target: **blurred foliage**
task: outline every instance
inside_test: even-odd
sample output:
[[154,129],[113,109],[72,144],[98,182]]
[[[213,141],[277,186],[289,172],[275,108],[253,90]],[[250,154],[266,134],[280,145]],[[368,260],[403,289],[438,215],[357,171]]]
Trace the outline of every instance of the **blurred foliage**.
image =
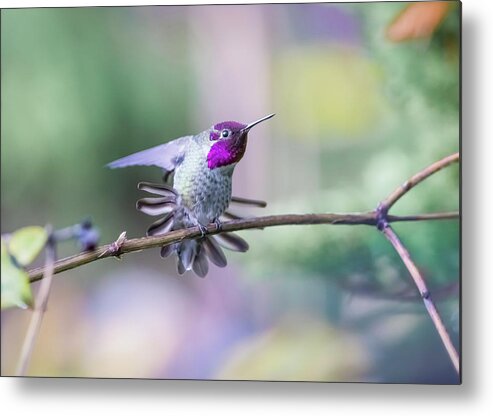
[[33,300],[29,278],[24,268],[33,262],[44,247],[47,241],[48,235],[47,231],[42,227],[36,226],[29,226],[20,229],[9,235],[2,235],[1,244],[1,309],[16,306],[24,309],[33,306]]
[[[364,34],[359,45],[338,45],[338,59],[330,59],[331,44],[315,49],[299,48],[303,56],[290,57],[295,64],[286,70],[285,60],[281,60],[279,70],[286,78],[281,77],[279,91],[287,91],[295,97],[289,104],[303,102],[296,117],[293,111],[284,135],[305,142],[317,134],[321,141],[320,168],[329,185],[315,194],[293,193],[270,208],[274,211],[295,212],[327,211],[331,212],[364,211],[374,209],[381,200],[407,178],[433,162],[458,149],[459,129],[459,17],[456,8],[452,10],[433,38],[404,44],[394,44],[385,39],[385,28],[402,9],[402,3],[376,3],[367,5],[359,4],[343,6],[349,16],[356,16],[363,22]],[[341,230],[330,227],[312,227],[307,238],[307,229],[291,227],[259,234],[253,261],[261,274],[269,258],[283,258],[284,262],[269,262],[276,269],[291,269],[294,265],[301,270],[345,280],[353,274],[365,274],[368,280],[379,279],[381,259],[401,277],[407,279],[406,271],[386,241],[374,231],[353,228]],[[456,281],[458,276],[459,225],[454,221],[396,225],[417,263],[433,278],[432,284]],[[394,213],[414,213],[452,210],[457,209],[459,201],[457,166],[453,166],[429,179],[404,197],[393,210]],[[352,58],[343,60],[338,68],[339,78],[330,69],[339,63],[345,54]],[[364,134],[366,143],[350,144],[350,140]],[[319,64],[313,64],[309,54],[318,56]],[[342,172],[344,183],[338,184]],[[312,66],[319,72],[309,71]],[[364,79],[373,79],[370,84]],[[304,96],[295,95],[302,91]]]
[[[343,44],[317,43],[315,49],[298,45],[280,58],[275,68],[278,74],[278,104],[291,115],[281,135],[304,144],[291,147],[302,156],[300,149],[315,138],[319,144],[310,156],[324,181],[313,191],[302,172],[307,167],[297,164],[284,178],[290,185],[290,192],[269,207],[273,212],[343,212],[371,210],[399,184],[431,163],[459,149],[459,72],[460,22],[458,6],[452,4],[449,12],[432,37],[405,43],[393,43],[385,37],[387,27],[404,8],[402,3],[373,3],[340,6],[348,20],[355,18],[364,24],[361,37]],[[249,260],[241,259],[257,276],[286,275],[301,279],[313,274],[329,282],[335,304],[326,310],[331,321],[339,322],[346,306],[338,300],[346,293],[378,299],[387,299],[394,305],[367,319],[354,321],[359,333],[369,331],[386,316],[397,314],[401,304],[412,306],[413,314],[421,310],[421,301],[406,269],[390,245],[376,230],[352,227],[317,226],[277,228],[256,235]],[[445,323],[451,326],[458,315],[459,246],[460,242],[459,224],[455,221],[395,224],[395,228],[408,248],[414,261],[423,272],[433,293],[448,292],[444,296],[452,301],[443,307]],[[452,166],[430,178],[403,198],[391,212],[403,214],[456,210],[459,205],[459,178],[457,166]],[[403,344],[411,339],[424,342],[429,325],[401,337]],[[453,378],[441,356],[439,367]],[[419,378],[411,364],[409,380]],[[440,356],[440,344],[433,343],[436,353]],[[458,343],[458,331],[451,335]],[[389,379],[399,379],[396,372]],[[296,174],[304,179],[298,182]]]
[[[147,220],[132,209],[138,196],[135,184],[142,180],[160,180],[159,170],[136,168],[111,173],[103,165],[116,158],[207,127],[198,123],[201,114],[218,103],[213,93],[201,100],[200,91],[236,91],[239,83],[268,67],[269,86],[249,108],[271,108],[277,114],[267,141],[257,143],[260,159],[248,166],[266,173],[256,185],[260,197],[266,196],[270,213],[345,212],[371,210],[398,185],[425,166],[459,149],[459,96],[460,15],[455,2],[430,37],[395,43],[388,38],[388,29],[411,3],[383,2],[377,3],[237,6],[257,9],[255,26],[267,54],[251,50],[244,73],[221,73],[225,58],[238,56],[211,37],[196,7],[159,7],[2,10],[1,41],[2,112],[1,135],[2,232],[10,232],[28,223],[50,223],[59,228],[89,215],[100,227],[102,241],[114,241],[124,229],[130,237],[143,235]],[[265,378],[454,383],[458,381],[404,267],[385,239],[373,228],[336,226],[289,226],[242,233],[252,247],[246,255],[228,254],[228,269],[212,269],[208,279],[176,279],[173,261],[163,262],[153,249],[127,258],[121,263],[102,261],[65,273],[67,278],[57,279],[33,363],[33,375],[205,378]],[[458,291],[446,292],[459,280],[459,224],[455,221],[395,224],[396,229],[432,289],[454,341],[458,342]],[[459,171],[455,165],[436,174],[404,197],[391,212],[398,215],[457,209],[459,202]],[[2,313],[2,359],[2,373],[12,371],[22,333],[22,316],[15,309]],[[201,55],[196,48],[213,41],[222,58]],[[230,7],[209,6],[222,21],[230,21]],[[197,69],[201,61],[222,76],[204,78]],[[2,270],[13,267],[2,246]],[[59,256],[73,253],[73,246],[60,247]],[[240,36],[253,38],[246,24]],[[215,83],[201,89],[204,79]]]
[[24,227],[16,231],[11,235],[9,236],[8,247],[9,253],[15,258],[17,263],[21,266],[26,266],[33,262],[43,248],[47,241],[48,235],[45,229],[39,226],[30,226],[28,227]]
[[386,34],[389,39],[394,42],[398,42],[417,39],[426,39],[431,37],[448,13],[451,7],[455,7],[455,3],[444,1],[439,1],[433,2],[428,2],[408,4],[389,26]]
[[289,129],[290,136],[304,140],[317,138],[319,132],[327,136],[333,135],[351,138],[364,136],[367,130],[373,128],[385,109],[385,103],[378,91],[381,75],[375,62],[348,48],[327,48],[326,43],[309,47],[299,46],[284,52],[276,64],[276,81],[280,87],[275,89],[285,92],[279,99],[279,111],[286,119],[285,129]]
[[[129,188],[120,175],[121,186],[115,186],[102,177],[106,163],[118,156],[139,149],[144,138],[145,145],[182,134],[186,129],[189,90],[184,44],[187,40],[175,30],[175,37],[159,37],[159,26],[147,27],[142,12],[132,13],[126,8],[88,8],[56,9],[2,10],[2,102],[9,104],[2,106],[2,193],[9,198],[2,200],[2,217],[9,218],[10,226],[21,227],[27,218],[42,223],[56,221],[55,225],[64,225],[89,214],[99,223],[106,225],[103,231],[107,232],[123,222],[111,215],[111,207],[99,201],[111,186],[114,201],[124,200]],[[162,13],[164,22],[178,29],[185,16],[178,9],[173,13]],[[22,181],[16,180],[12,173],[23,167]],[[37,211],[25,203],[37,200]],[[122,175],[128,179],[133,176],[131,172]]]
[[2,275],[1,284],[1,309],[17,306],[17,307],[26,308],[32,305],[32,295],[29,280],[26,272],[14,264],[7,250],[7,245],[2,238],[1,245],[1,271]]

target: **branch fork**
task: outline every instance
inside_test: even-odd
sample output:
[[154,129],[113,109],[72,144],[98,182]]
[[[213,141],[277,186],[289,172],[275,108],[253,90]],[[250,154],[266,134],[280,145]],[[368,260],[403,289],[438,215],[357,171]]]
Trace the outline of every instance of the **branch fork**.
[[397,252],[411,275],[423,301],[430,317],[445,347],[456,372],[460,375],[460,360],[457,352],[435,305],[432,300],[431,295],[424,278],[412,260],[408,251],[400,240],[388,221],[388,214],[389,210],[398,200],[415,186],[431,175],[437,172],[452,163],[459,161],[459,153],[455,153],[431,165],[405,182],[383,201],[379,204],[376,210],[377,221],[376,225],[379,231],[381,231]]

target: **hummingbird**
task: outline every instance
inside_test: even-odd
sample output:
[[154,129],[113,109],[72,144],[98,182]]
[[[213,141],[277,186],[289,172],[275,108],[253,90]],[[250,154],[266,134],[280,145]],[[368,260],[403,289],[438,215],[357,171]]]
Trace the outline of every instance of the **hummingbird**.
[[249,247],[247,242],[234,233],[225,232],[212,236],[206,234],[208,225],[214,222],[219,230],[221,226],[221,218],[242,218],[226,210],[231,203],[263,207],[267,206],[265,202],[232,196],[232,176],[236,165],[242,158],[246,150],[248,135],[251,128],[275,115],[271,114],[248,124],[232,121],[226,121],[215,124],[208,129],[195,135],[185,136],[116,160],[108,164],[108,168],[121,168],[131,166],[155,166],[163,169],[163,183],[158,184],[146,182],[141,182],[137,185],[138,189],[156,195],[151,198],[144,198],[137,201],[136,208],[147,215],[163,217],[151,224],[147,231],[148,236],[160,235],[170,231],[196,226],[200,228],[202,236],[196,239],[180,241],[161,248],[161,257],[166,258],[175,252],[177,255],[177,271],[181,275],[190,270],[200,277],[206,277],[209,267],[209,261],[220,267],[226,267],[227,260],[221,247],[240,252],[246,252]]

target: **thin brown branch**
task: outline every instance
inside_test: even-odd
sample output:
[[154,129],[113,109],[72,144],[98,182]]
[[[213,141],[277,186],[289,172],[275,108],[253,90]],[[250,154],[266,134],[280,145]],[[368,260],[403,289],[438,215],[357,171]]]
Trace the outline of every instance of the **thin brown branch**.
[[400,216],[388,215],[387,218],[388,222],[406,222],[421,221],[440,220],[459,219],[460,217],[459,212],[442,212],[438,213],[432,213],[417,215],[408,215]]
[[459,153],[455,153],[444,158],[434,163],[410,178],[392,192],[386,199],[381,202],[380,207],[381,210],[388,212],[393,205],[403,196],[414,187],[427,178],[435,173],[451,164],[459,161]]
[[437,309],[432,300],[431,295],[427,287],[425,280],[412,260],[408,252],[390,225],[386,225],[381,231],[396,250],[412,277],[418,289],[430,317],[446,349],[452,363],[457,373],[459,374],[459,356],[446,329]]
[[399,255],[412,276],[434,325],[446,349],[456,371],[459,373],[459,356],[454,346],[439,314],[432,300],[424,279],[411,259],[407,250],[397,236],[389,224],[391,216],[388,213],[389,209],[403,196],[418,184],[445,167],[455,162],[458,162],[460,157],[459,153],[455,153],[440,160],[434,163],[417,173],[395,190],[383,201],[379,205],[376,210],[377,216],[377,227],[386,237],[391,243]]
[[[286,215],[268,216],[236,220],[223,223],[220,231],[217,230],[215,225],[209,225],[208,230],[209,234],[216,234],[223,231],[235,231],[284,225],[332,224],[337,225],[369,225],[374,226],[378,223],[376,211],[358,214],[320,214]],[[125,240],[116,252],[114,243],[99,247],[90,252],[85,252],[59,260],[55,264],[54,273],[56,274],[100,259],[167,245],[185,239],[194,238],[200,236],[200,230],[196,227],[173,231],[159,236],[147,237]],[[406,217],[394,216],[388,216],[388,222],[446,219],[455,219],[459,217],[459,213],[442,213],[426,214]],[[29,271],[30,282],[34,282],[43,278],[44,268],[40,267]]]
[[53,275],[54,273],[56,256],[54,243],[49,240],[45,249],[45,265],[43,271],[43,280],[40,286],[38,294],[35,303],[35,308],[32,314],[28,329],[23,343],[19,360],[16,372],[16,376],[25,376],[32,354],[36,338],[38,336],[51,289]]

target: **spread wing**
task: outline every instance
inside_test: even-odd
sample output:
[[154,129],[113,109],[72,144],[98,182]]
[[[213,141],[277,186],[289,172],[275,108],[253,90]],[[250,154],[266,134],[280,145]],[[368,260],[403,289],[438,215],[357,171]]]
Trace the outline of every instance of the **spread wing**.
[[171,173],[183,161],[187,145],[193,136],[186,136],[174,140],[130,155],[116,160],[108,164],[107,167],[112,168],[121,168],[131,166],[155,166],[163,168],[167,173]]

